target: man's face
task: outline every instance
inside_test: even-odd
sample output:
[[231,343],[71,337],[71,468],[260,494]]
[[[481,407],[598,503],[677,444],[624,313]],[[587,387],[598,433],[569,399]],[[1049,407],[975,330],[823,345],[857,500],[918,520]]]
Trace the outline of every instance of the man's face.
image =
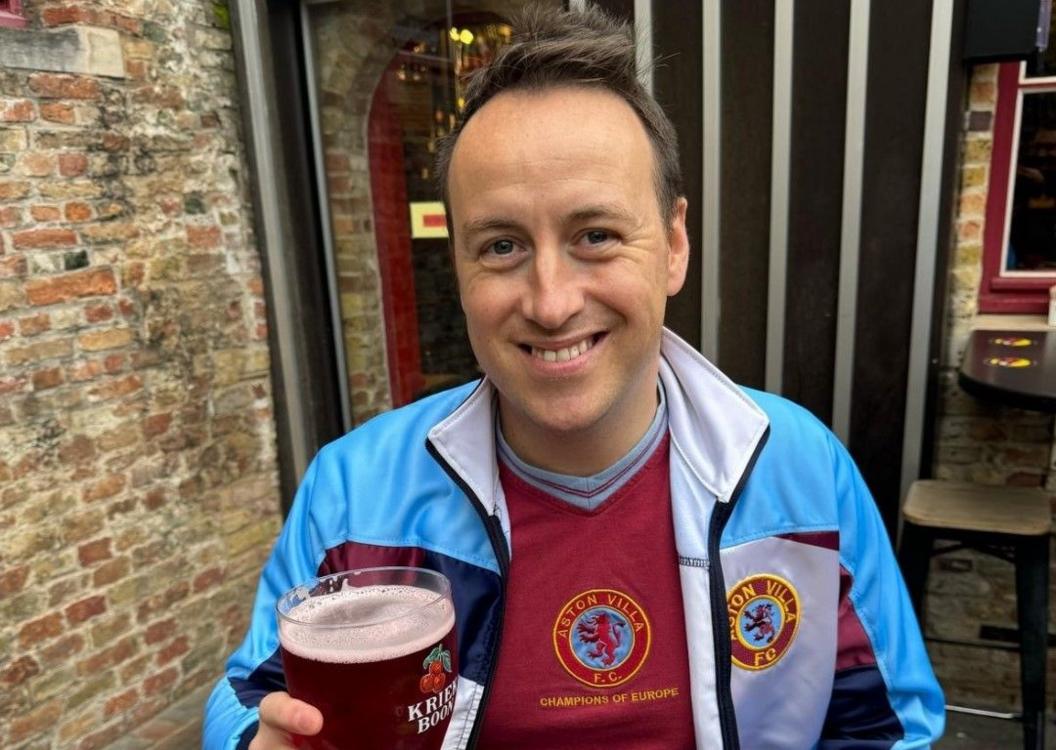
[[684,200],[680,199],[672,220],[662,218],[655,191],[654,158],[647,134],[631,107],[616,95],[599,89],[562,87],[537,92],[506,92],[492,99],[467,123],[456,145],[449,174],[455,265],[471,343],[479,363],[498,389],[504,433],[523,458],[544,463],[547,445],[572,435],[604,441],[627,451],[646,429],[655,411],[659,344],[667,297],[682,288],[688,255]]

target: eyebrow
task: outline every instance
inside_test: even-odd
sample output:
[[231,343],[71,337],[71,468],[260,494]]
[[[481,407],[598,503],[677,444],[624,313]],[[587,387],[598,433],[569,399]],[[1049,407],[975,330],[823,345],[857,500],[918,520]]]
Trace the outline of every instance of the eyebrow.
[[[613,219],[628,223],[636,223],[638,219],[634,215],[619,205],[608,203],[601,203],[580,207],[570,212],[562,217],[562,223],[580,223],[596,219]],[[494,216],[469,221],[464,224],[462,229],[466,237],[471,237],[477,234],[491,231],[516,230],[523,230],[522,223],[512,218],[504,216]]]

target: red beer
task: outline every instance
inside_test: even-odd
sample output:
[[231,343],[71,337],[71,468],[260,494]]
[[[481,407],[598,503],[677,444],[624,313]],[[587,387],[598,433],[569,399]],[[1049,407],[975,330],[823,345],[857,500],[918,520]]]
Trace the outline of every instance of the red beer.
[[289,694],[317,707],[325,717],[321,734],[299,739],[298,746],[318,750],[440,750],[454,706],[457,683],[457,653],[453,609],[447,580],[430,571],[403,568],[356,571],[328,577],[291,591],[279,601],[279,629],[283,665]]

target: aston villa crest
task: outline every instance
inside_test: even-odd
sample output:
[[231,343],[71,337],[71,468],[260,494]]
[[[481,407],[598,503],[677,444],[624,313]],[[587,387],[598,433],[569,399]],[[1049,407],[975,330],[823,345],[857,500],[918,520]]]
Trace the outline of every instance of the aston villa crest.
[[800,617],[800,605],[798,593],[789,581],[772,574],[761,574],[744,579],[730,589],[727,596],[732,661],[739,667],[750,670],[766,669],[776,664],[789,649],[797,631]]
[[556,656],[563,667],[571,676],[583,683],[598,688],[610,688],[623,684],[636,674],[647,658],[651,643],[651,626],[643,609],[628,595],[612,589],[593,589],[584,592],[570,600],[561,610],[556,619],[553,630],[553,639]]

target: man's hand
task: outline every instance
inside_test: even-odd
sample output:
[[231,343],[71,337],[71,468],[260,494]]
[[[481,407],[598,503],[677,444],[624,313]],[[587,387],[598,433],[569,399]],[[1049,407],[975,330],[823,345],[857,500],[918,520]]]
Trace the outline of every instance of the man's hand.
[[322,729],[323,719],[319,710],[309,704],[291,697],[285,692],[273,692],[264,697],[259,706],[259,727],[256,735],[249,746],[249,750],[293,750],[292,735],[315,735]]

